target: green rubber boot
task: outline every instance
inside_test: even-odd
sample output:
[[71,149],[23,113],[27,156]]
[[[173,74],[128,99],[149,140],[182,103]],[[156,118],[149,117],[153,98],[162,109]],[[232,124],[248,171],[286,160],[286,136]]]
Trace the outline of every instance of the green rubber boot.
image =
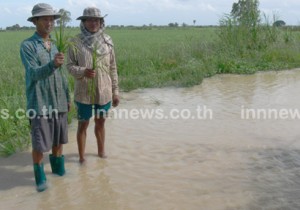
[[35,180],[36,184],[36,190],[39,192],[41,192],[47,189],[47,183],[46,176],[44,172],[44,167],[43,163],[39,164],[38,165],[37,163],[33,165],[34,169]]
[[54,156],[51,154],[49,154],[49,158],[51,167],[52,173],[56,174],[57,173],[56,160],[55,156]]
[[56,157],[51,154],[49,156],[51,168],[52,169],[52,173],[56,174],[60,176],[63,176],[65,174],[64,159],[64,155],[60,156],[61,157]]

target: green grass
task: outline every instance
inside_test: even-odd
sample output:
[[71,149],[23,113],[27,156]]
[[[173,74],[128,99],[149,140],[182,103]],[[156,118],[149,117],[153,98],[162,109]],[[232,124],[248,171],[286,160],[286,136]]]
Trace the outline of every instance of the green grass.
[[[129,91],[138,88],[172,86],[187,86],[200,84],[203,78],[207,73],[208,69],[212,70],[210,66],[206,63],[209,59],[207,53],[209,50],[202,51],[201,49],[207,47],[216,37],[213,28],[203,29],[193,28],[187,29],[165,29],[143,30],[135,30],[131,29],[119,31],[115,30],[108,31],[114,40],[121,87],[124,91]],[[204,57],[208,59],[204,61]]]
[[25,98],[25,85],[24,72],[19,55],[19,48],[21,41],[30,33],[26,32],[4,32],[0,34],[0,52],[0,71],[2,75],[0,78],[1,89],[0,87],[0,110],[2,110],[0,113],[0,155],[9,155],[21,150],[27,148],[30,142],[30,137],[28,119],[14,119],[10,118],[6,119],[7,114],[2,112],[5,109],[9,110],[9,115],[13,118],[15,112],[20,108],[25,108],[26,99]]
[[[145,88],[171,86],[193,86],[201,83],[204,78],[220,73],[250,74],[263,70],[276,70],[300,67],[300,34],[298,30],[279,29],[276,42],[271,43],[264,47],[251,49],[240,42],[235,45],[226,45],[224,41],[219,39],[220,28],[213,27],[209,28],[188,28],[155,28],[151,30],[131,29],[107,29],[106,32],[113,38],[119,74],[120,89],[124,91],[128,91],[140,88]],[[8,109],[12,117],[19,108],[26,109],[24,69],[19,54],[19,47],[21,42],[32,35],[34,31],[17,31],[13,32],[0,32],[0,71],[2,75],[0,79],[0,155],[9,155],[22,150],[30,145],[30,133],[28,119],[5,119],[1,110]],[[74,81],[72,77],[68,75],[70,90],[73,91]],[[69,122],[75,115],[74,104],[69,117]],[[69,31],[71,35],[77,34],[80,29],[73,29]]]

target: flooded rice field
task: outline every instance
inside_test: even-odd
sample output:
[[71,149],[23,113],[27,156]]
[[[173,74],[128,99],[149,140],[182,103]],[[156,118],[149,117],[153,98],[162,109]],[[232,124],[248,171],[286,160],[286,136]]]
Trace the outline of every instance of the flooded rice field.
[[252,75],[218,75],[204,80],[201,85],[189,88],[171,88],[138,90],[122,94],[121,105],[112,111],[106,123],[106,147],[108,159],[101,159],[96,156],[96,142],[93,132],[93,123],[90,124],[86,149],[86,162],[83,166],[78,163],[76,136],[76,120],[69,126],[69,142],[64,148],[67,174],[63,177],[52,175],[47,153],[45,156],[45,170],[50,187],[47,191],[40,193],[35,192],[30,150],[5,158],[0,158],[0,209],[52,209],[127,210],[227,210],[240,209],[249,210],[300,209],[300,68],[295,70],[274,72],[263,72]]

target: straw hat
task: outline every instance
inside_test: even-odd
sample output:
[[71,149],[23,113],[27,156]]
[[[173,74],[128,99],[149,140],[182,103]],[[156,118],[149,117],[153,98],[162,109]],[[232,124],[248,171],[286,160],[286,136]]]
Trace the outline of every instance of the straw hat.
[[58,13],[56,13],[50,5],[45,3],[39,3],[34,6],[32,10],[32,17],[30,17],[26,20],[32,22],[34,18],[44,16],[54,16],[54,19],[57,19],[61,17],[62,16]]
[[83,20],[89,18],[97,18],[101,19],[107,16],[107,14],[103,16],[101,16],[101,13],[99,9],[94,7],[87,7],[89,8],[85,8],[83,12],[83,15],[77,18],[77,20]]

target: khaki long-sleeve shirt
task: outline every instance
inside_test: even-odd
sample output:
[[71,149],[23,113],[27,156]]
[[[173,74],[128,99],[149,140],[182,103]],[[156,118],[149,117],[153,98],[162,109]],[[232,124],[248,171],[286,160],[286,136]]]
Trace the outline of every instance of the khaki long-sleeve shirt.
[[[97,57],[97,66],[95,70],[96,71],[95,86],[96,91],[93,97],[90,90],[92,80],[84,76],[84,71],[87,69],[92,69],[92,54],[93,54],[92,50],[85,46],[78,35],[73,41],[74,46],[69,49],[67,61],[67,68],[69,72],[75,79],[75,83],[74,100],[81,103],[86,104],[97,104],[102,105],[106,104],[111,101],[113,95],[119,95],[118,78],[116,62],[114,50],[112,44],[105,43],[106,54]],[[110,37],[105,34],[105,38],[111,41]]]

